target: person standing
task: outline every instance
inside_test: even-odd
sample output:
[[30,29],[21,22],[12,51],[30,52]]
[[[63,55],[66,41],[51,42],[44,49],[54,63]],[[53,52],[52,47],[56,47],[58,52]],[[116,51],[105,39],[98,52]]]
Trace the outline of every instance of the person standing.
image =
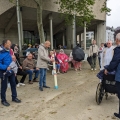
[[[9,106],[11,105],[7,102],[6,97],[7,83],[8,79],[6,76],[4,80],[3,77],[3,72],[4,74],[7,70],[11,70],[11,68],[9,66],[12,61],[12,60],[9,50],[10,50],[11,42],[10,40],[3,40],[2,45],[0,47],[0,70],[1,86],[1,103],[5,106]],[[11,87],[12,95],[12,101],[17,102],[15,103],[19,103],[22,101],[17,98],[16,84],[15,81],[15,76],[14,71],[9,77]]]
[[37,65],[35,66],[38,68],[40,68],[40,74],[39,87],[40,91],[43,91],[43,87],[46,88],[50,88],[50,87],[46,85],[46,73],[48,66],[48,62],[53,62],[54,60],[49,58],[48,53],[48,48],[50,47],[50,43],[51,42],[47,41],[43,44],[43,43],[39,46],[38,53]]
[[98,46],[96,44],[96,40],[93,40],[92,44],[89,49],[89,57],[90,55],[92,59],[91,70],[96,70],[96,60],[98,53]]
[[103,70],[104,68],[104,66],[109,65],[113,57],[114,51],[113,52],[114,46],[112,46],[112,41],[109,41],[105,44],[107,44],[107,47],[103,49],[103,51],[101,55],[101,69],[99,70]]
[[104,43],[101,43],[101,45],[98,52],[98,56],[99,66],[101,69],[101,57],[104,47]]

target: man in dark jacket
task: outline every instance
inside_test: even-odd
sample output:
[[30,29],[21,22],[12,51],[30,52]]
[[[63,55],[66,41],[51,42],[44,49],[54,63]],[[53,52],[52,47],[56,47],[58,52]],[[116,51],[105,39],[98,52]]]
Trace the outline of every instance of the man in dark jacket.
[[112,60],[109,65],[108,67],[104,72],[106,75],[109,71],[110,72],[114,70],[116,70],[115,78],[116,82],[117,94],[118,94],[119,104],[119,113],[114,113],[114,116],[120,119],[120,34],[119,32],[116,36],[116,42],[117,46],[114,50],[114,54]]
[[[6,76],[3,80],[3,75],[6,71],[7,70],[11,70],[11,68],[9,66],[12,61],[12,59],[10,55],[9,50],[11,45],[11,41],[9,40],[3,40],[2,45],[0,47],[0,70],[1,86],[1,103],[5,106],[9,106],[10,104],[6,101],[6,97],[7,83],[8,78]],[[11,87],[12,95],[12,101],[17,102],[15,103],[20,103],[21,101],[17,98],[16,85],[15,80],[15,76],[14,72],[12,72],[9,77]]]

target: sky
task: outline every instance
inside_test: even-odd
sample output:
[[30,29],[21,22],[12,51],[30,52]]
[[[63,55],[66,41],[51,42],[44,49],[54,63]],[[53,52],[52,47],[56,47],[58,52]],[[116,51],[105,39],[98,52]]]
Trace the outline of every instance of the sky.
[[107,17],[106,25],[110,27],[114,26],[112,27],[117,28],[119,25],[120,27],[120,0],[108,0],[107,5],[111,10],[110,14],[112,15],[108,16]]

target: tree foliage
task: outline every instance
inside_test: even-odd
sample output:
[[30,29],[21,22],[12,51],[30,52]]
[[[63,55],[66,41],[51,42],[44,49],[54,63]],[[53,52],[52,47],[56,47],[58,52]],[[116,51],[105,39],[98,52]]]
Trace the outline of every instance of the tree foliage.
[[[59,6],[59,11],[62,15],[63,18],[64,16],[64,18],[66,22],[66,23],[71,24],[73,19],[74,19],[74,15],[76,16],[80,16],[78,17],[76,17],[76,22],[79,26],[83,26],[85,21],[86,22],[88,26],[93,18],[94,20],[95,14],[94,16],[92,8],[95,3],[95,0],[56,0],[56,2],[54,3],[59,4],[60,8]],[[105,1],[100,11],[103,12],[109,13],[110,11],[110,9],[106,7],[106,1]]]

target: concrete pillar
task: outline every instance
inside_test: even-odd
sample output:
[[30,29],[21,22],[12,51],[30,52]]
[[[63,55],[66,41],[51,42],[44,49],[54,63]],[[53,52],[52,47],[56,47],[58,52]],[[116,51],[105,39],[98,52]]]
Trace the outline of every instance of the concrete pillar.
[[71,49],[72,43],[72,26],[67,26],[66,30],[66,34],[67,46],[68,49]]
[[75,14],[74,16],[72,28],[72,47],[74,48],[76,45],[76,24],[75,20],[76,22],[75,18]]
[[52,18],[53,20],[52,15],[51,13],[49,17],[50,21],[50,37],[51,45],[51,49],[53,49],[53,22]]
[[22,39],[21,34],[21,24],[20,13],[20,9],[19,0],[16,0],[16,4],[17,18],[18,30],[19,44],[19,49],[21,53],[22,48],[21,43]]
[[21,25],[21,44],[23,45],[24,44],[23,31],[23,27],[22,14],[22,6],[20,9],[20,17],[21,23],[20,21]]
[[97,27],[94,31],[94,40],[97,40]]
[[86,22],[84,22],[84,50],[86,50]]
[[97,26],[97,40],[96,38],[97,42],[97,44],[99,47],[101,43],[105,43],[106,39],[106,22],[101,22],[103,23],[99,23]]
[[81,48],[81,32],[79,35],[79,42]]
[[63,46],[65,46],[65,34],[63,32]]

